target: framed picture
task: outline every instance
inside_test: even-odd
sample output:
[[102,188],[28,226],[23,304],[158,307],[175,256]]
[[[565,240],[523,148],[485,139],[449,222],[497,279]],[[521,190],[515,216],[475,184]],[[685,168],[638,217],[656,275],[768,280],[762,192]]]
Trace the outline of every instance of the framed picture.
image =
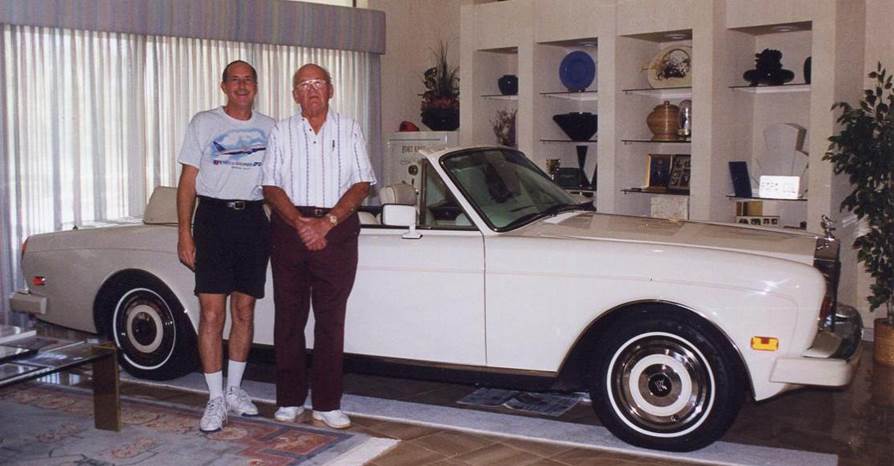
[[677,191],[689,191],[691,172],[691,156],[686,154],[675,154],[672,158],[668,188]]
[[736,216],[736,222],[740,224],[760,226],[779,227],[780,225],[779,220],[779,216]]
[[648,161],[646,181],[646,190],[654,192],[662,192],[667,190],[671,174],[671,168],[673,155],[668,154],[650,154]]

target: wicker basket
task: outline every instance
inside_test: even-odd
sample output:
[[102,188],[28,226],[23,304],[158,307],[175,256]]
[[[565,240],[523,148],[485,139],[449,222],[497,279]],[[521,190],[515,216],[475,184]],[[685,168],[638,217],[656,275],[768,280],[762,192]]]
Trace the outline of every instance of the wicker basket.
[[884,318],[879,318],[874,321],[874,362],[887,366],[894,367],[894,326],[890,325]]

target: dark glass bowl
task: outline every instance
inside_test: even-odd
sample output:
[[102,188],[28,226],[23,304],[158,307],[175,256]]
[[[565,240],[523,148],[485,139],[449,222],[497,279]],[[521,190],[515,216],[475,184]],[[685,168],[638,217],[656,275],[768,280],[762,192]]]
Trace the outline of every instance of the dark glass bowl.
[[553,119],[556,123],[572,141],[588,141],[596,133],[597,129],[598,115],[587,112],[573,112],[569,113],[553,115]]

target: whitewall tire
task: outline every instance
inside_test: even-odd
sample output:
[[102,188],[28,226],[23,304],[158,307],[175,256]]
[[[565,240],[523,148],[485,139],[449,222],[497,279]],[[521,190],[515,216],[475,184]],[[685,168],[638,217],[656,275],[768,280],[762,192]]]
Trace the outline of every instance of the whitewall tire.
[[706,324],[669,313],[643,315],[623,322],[612,329],[600,346],[600,355],[596,361],[591,393],[594,409],[606,427],[624,441],[642,447],[674,451],[689,451],[708,445],[721,437],[732,423],[741,405],[746,388],[737,368],[737,361],[724,338]]

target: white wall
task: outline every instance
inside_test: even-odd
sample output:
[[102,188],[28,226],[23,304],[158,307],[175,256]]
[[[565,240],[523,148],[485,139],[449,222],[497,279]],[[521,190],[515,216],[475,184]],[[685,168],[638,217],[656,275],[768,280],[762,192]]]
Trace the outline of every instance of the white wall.
[[424,130],[420,114],[421,94],[424,90],[422,77],[425,70],[433,65],[432,53],[437,50],[439,41],[446,41],[448,45],[448,60],[451,65],[459,65],[459,36],[461,0],[368,0],[368,8],[384,11],[386,15],[386,54],[381,58],[382,80],[382,117],[383,141],[387,140],[387,135],[397,130],[400,123],[405,120],[412,122]]

